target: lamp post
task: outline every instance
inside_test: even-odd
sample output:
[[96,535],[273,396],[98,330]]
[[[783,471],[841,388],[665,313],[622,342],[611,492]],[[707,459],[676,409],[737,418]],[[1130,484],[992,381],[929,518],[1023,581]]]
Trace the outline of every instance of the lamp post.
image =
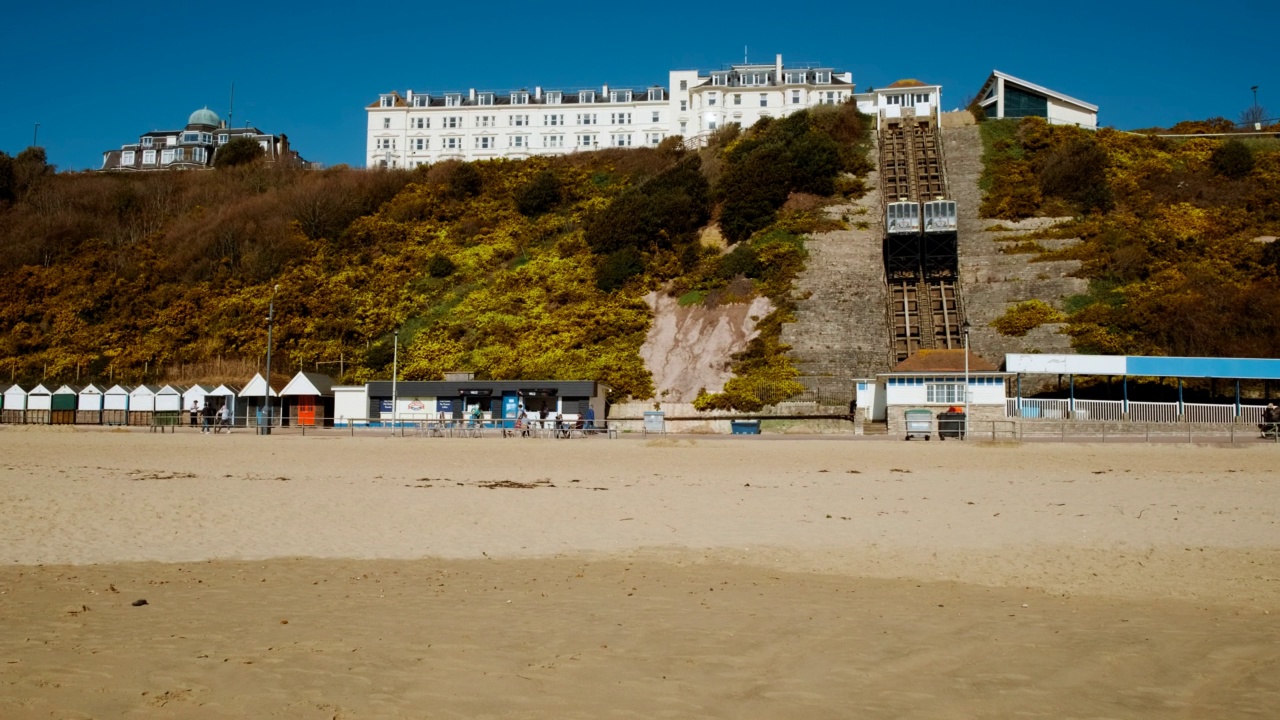
[[962,438],[966,440],[968,435],[969,411],[969,397],[970,391],[969,370],[969,342],[970,324],[966,318],[962,324],[961,328],[963,335],[964,359],[964,388],[963,392],[964,406],[964,418]]
[[[33,135],[33,140],[32,147],[38,147],[38,130],[41,124],[37,122],[34,124]],[[1256,104],[1256,87],[1255,89],[1255,106]]]
[[1253,105],[1256,109],[1258,105],[1257,102],[1257,94],[1258,86],[1251,86],[1251,88],[1253,95]]
[[397,423],[398,401],[398,329],[394,332],[393,339],[393,400],[392,423],[392,430],[393,436]]
[[272,390],[270,383],[272,362],[271,358],[274,305],[274,299],[280,286],[276,284],[273,288],[272,295],[269,304],[268,329],[265,387],[264,393],[265,399],[265,412],[267,424],[265,432],[260,427],[260,432],[270,433],[272,419],[271,398],[270,394]]

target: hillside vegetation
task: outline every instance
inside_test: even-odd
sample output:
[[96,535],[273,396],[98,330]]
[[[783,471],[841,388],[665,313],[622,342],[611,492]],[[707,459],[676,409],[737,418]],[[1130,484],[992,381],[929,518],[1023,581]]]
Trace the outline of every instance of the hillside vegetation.
[[[597,379],[611,385],[614,398],[653,396],[654,387],[638,352],[651,320],[642,295],[657,288],[705,302],[731,302],[766,293],[784,313],[767,319],[766,328],[784,321],[791,280],[804,264],[802,233],[822,228],[820,201],[803,198],[860,192],[865,163],[868,123],[851,105],[794,114],[741,132],[731,125],[700,152],[685,152],[675,138],[656,148],[604,151],[522,161],[446,162],[414,171],[362,171],[341,167],[314,173],[254,163],[202,173],[56,174],[37,149],[0,160],[0,371],[29,382],[199,380],[245,379],[217,377],[220,359],[262,366],[268,303],[276,291],[273,362],[279,372],[345,366],[344,383],[391,376],[394,332],[399,331],[401,379],[438,379],[447,370],[471,370],[487,378]],[[738,362],[741,374],[787,380],[795,375],[776,336],[766,332]],[[731,248],[707,247],[699,240],[704,226],[718,222]],[[758,393],[722,399],[722,405],[758,403]]]
[[[1071,221],[1040,233],[1039,238],[1082,239],[1064,249],[1047,251],[1033,243],[1022,243],[1040,252],[1033,259],[1073,259],[1081,261],[1080,275],[1089,280],[1089,293],[1067,299],[1062,309],[1075,348],[1081,352],[1109,354],[1280,357],[1280,245],[1272,240],[1280,233],[1280,141],[1206,138],[1175,139],[1131,134],[1108,129],[1091,132],[1067,126],[1050,126],[1037,117],[1019,121],[986,121],[979,126],[985,143],[982,216],[1010,220],[1035,216],[1072,217]],[[1025,334],[1029,325],[1065,319],[1051,308],[1022,304],[995,324],[1005,334]]]

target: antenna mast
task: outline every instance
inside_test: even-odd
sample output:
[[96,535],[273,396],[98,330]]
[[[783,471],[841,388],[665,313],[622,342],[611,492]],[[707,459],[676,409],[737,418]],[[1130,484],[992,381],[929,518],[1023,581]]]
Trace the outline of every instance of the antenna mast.
[[227,125],[229,127],[233,127],[234,99],[235,82],[234,84],[234,80],[231,84],[230,97],[230,104],[228,112]]

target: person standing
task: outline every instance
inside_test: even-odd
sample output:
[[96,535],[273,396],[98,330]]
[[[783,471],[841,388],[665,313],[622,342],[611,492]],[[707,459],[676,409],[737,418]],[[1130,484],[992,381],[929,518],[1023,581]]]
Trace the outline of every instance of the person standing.
[[585,423],[584,427],[585,431],[584,435],[589,435],[594,432],[594,427],[595,415],[594,410],[589,404],[585,413]]
[[209,433],[214,420],[214,416],[215,412],[212,406],[207,399],[201,411],[202,423],[202,434]]
[[194,428],[197,424],[197,420],[200,410],[198,401],[193,399],[191,405],[189,412],[189,425]]

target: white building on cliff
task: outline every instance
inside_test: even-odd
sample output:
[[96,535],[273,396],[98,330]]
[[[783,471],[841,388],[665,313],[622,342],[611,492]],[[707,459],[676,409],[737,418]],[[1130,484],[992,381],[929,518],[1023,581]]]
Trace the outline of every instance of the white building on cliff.
[[800,109],[826,104],[840,104],[852,98],[854,90],[851,74],[813,65],[785,66],[780,54],[772,64],[743,64],[705,73],[696,70],[670,71],[667,86],[545,90],[541,87],[502,92],[480,91],[429,93],[411,91],[385,93],[367,107],[367,163],[369,167],[411,167],[447,159],[468,161],[501,158],[515,159],[611,147],[655,146],[668,136],[679,135],[696,142],[729,122],[748,127],[763,117],[781,117]]

